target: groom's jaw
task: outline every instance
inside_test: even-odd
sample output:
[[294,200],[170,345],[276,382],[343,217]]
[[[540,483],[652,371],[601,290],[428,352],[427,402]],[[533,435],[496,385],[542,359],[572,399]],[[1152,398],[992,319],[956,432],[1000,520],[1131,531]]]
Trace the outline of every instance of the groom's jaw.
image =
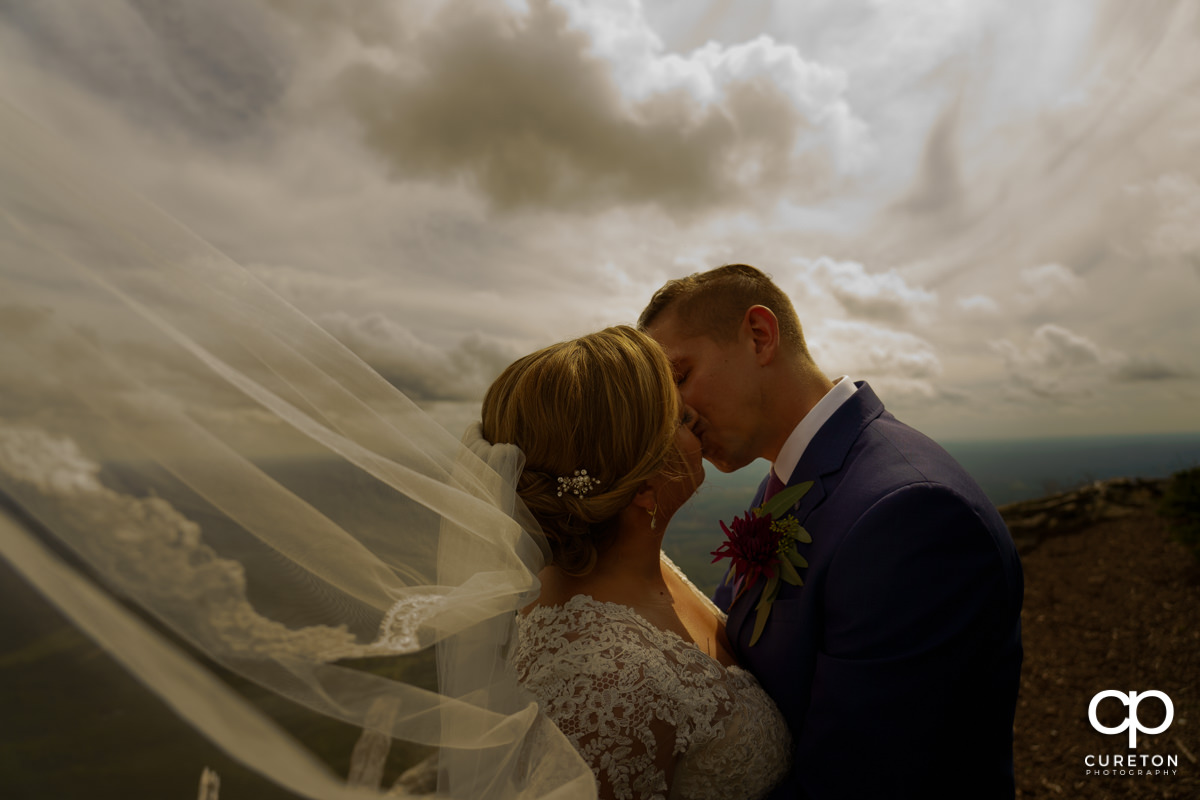
[[728,473],[733,471],[737,468],[731,466],[721,450],[711,444],[708,440],[701,438],[702,448],[702,456],[719,471],[723,473]]
[[715,460],[712,458],[706,456],[707,460],[719,471],[726,474],[733,472],[736,468],[731,466],[726,462],[722,460]]

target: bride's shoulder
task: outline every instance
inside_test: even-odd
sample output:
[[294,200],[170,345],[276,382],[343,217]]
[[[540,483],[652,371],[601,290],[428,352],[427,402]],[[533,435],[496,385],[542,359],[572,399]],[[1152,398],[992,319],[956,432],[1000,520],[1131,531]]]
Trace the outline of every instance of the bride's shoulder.
[[617,603],[598,600],[587,594],[576,594],[560,602],[536,603],[524,609],[518,618],[523,628],[533,631],[545,630],[556,631],[565,629],[574,633],[573,639],[590,636],[609,629],[620,629],[640,626],[641,619],[631,607]]
[[675,634],[655,627],[630,606],[595,599],[587,595],[577,595],[559,605],[537,605],[519,618],[517,663],[522,672],[556,673],[562,671],[600,676],[612,673],[642,676],[652,684],[661,679],[670,683],[720,680],[721,668],[717,662]]
[[668,644],[662,632],[650,624],[631,607],[618,603],[599,600],[584,594],[578,594],[558,604],[536,604],[517,617],[522,649],[546,656],[590,655],[604,657],[593,661],[597,663],[621,664],[631,660],[640,661],[663,651]]

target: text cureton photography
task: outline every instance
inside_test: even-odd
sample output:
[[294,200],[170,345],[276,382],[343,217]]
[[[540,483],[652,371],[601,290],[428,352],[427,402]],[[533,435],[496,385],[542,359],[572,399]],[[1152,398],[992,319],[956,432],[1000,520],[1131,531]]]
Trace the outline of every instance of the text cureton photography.
[[1178,774],[1179,755],[1115,754],[1090,754],[1084,757],[1085,775],[1114,775],[1157,776]]
[[[1137,737],[1139,733],[1152,736],[1165,732],[1171,726],[1175,715],[1174,704],[1168,695],[1158,690],[1121,692],[1116,690],[1107,690],[1096,693],[1091,699],[1088,710],[1088,721],[1095,730],[1105,735],[1118,735],[1127,732],[1129,749],[1134,752],[1138,746]],[[1178,775],[1179,754],[1142,753],[1130,752],[1126,753],[1098,754],[1090,753],[1084,757],[1084,774],[1090,776],[1164,777]],[[1147,698],[1157,700],[1163,708],[1162,722],[1150,725],[1143,724],[1138,713],[1140,703]],[[1127,715],[1117,725],[1108,725],[1100,720],[1099,709],[1107,699],[1114,709],[1117,701],[1124,706],[1122,713]],[[1114,713],[1112,709],[1105,709],[1110,714]]]

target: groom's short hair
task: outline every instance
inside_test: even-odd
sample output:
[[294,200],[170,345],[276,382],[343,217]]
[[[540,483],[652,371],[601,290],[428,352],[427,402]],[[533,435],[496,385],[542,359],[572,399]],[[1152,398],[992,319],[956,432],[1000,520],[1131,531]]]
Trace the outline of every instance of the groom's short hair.
[[730,264],[707,271],[668,281],[654,295],[639,317],[638,327],[644,329],[668,309],[675,315],[687,336],[706,335],[718,342],[729,342],[735,337],[747,309],[755,305],[761,305],[771,310],[778,320],[781,338],[798,354],[811,361],[796,311],[789,297],[761,270],[745,264]]

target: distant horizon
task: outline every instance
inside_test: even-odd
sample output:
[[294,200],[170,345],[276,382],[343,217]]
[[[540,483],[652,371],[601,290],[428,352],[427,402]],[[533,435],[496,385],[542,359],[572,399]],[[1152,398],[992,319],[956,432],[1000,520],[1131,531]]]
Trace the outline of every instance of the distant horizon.
[[972,438],[942,437],[930,436],[941,444],[951,443],[960,444],[977,444],[1003,442],[1065,441],[1093,439],[1152,438],[1163,438],[1179,436],[1188,437],[1200,437],[1200,429],[1188,431],[1144,432],[1090,434],[1067,434],[1031,436],[1003,436]]
[[[1126,430],[1115,432],[1082,433],[1078,432],[1037,434],[1022,432],[1018,434],[990,434],[966,435],[956,432],[940,432],[937,425],[920,419],[915,415],[887,406],[901,421],[910,425],[941,444],[967,444],[997,442],[1014,442],[1071,440],[1112,437],[1143,437],[1200,436],[1200,427],[1193,430],[1148,431]],[[481,401],[444,400],[418,402],[418,406],[435,421],[456,437],[461,436],[470,424],[478,420]]]
[[[1118,478],[1147,479],[1164,478],[1175,472],[1200,465],[1200,432],[1179,432],[1164,434],[1110,434],[1095,436],[1032,437],[977,440],[937,440],[976,480],[997,506],[1073,489],[1092,481]],[[734,472],[722,474],[705,461],[706,482],[700,489],[716,493],[733,492],[735,499],[733,513],[738,513],[736,506],[749,500],[745,493],[755,488],[768,469],[768,462],[760,459]]]

